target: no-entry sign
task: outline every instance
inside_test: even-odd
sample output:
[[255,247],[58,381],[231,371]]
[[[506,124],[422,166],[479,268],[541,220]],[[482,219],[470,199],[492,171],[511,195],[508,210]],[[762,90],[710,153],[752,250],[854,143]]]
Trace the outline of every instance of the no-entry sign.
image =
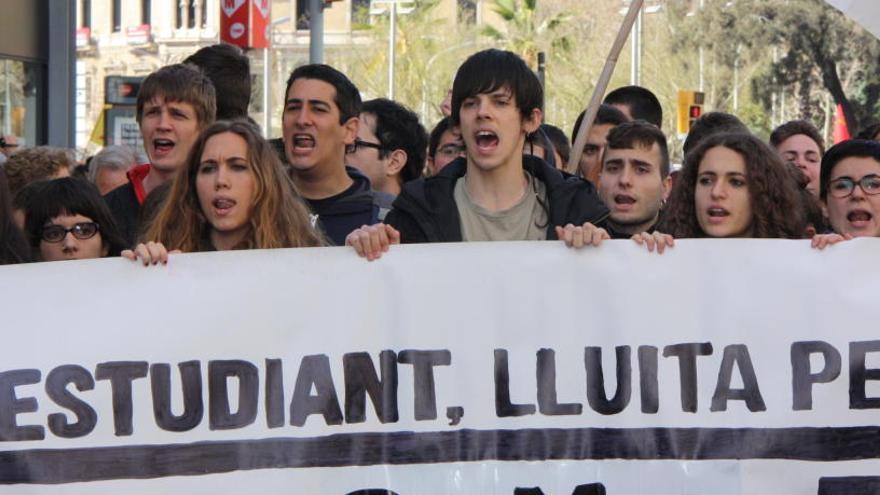
[[271,44],[269,33],[270,0],[221,0],[221,41],[236,45],[242,48],[268,48]]

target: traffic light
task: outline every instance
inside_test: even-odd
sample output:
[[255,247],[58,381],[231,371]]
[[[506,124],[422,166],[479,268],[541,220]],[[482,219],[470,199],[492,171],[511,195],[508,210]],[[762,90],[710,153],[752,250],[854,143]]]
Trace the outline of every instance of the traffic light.
[[685,135],[689,133],[691,127],[694,123],[703,113],[704,93],[696,91],[678,91],[677,119],[677,131],[679,135]]

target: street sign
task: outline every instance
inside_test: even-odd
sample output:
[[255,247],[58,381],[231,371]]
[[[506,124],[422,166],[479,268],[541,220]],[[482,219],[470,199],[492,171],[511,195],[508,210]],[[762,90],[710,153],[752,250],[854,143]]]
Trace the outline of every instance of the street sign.
[[270,12],[271,4],[270,0],[221,0],[221,41],[244,48],[267,48],[271,45],[270,26]]

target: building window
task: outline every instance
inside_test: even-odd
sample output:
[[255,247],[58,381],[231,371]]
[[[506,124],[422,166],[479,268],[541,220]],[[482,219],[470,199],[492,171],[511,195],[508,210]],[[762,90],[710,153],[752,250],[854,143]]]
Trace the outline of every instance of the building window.
[[122,27],[121,19],[122,17],[122,13],[121,0],[113,0],[112,9],[112,32],[120,32]]
[[187,17],[188,21],[187,26],[189,28],[196,28],[196,6],[197,0],[187,0],[187,7],[188,13]]
[[208,15],[206,5],[206,0],[179,0],[179,5],[177,11],[176,27],[180,29],[184,27],[191,28],[201,27],[203,28],[207,26],[207,21]]
[[45,111],[45,66],[41,64],[36,64],[0,58],[0,134],[10,134],[20,137],[19,143],[34,145],[44,143],[46,126]]
[[151,12],[152,8],[151,4],[152,4],[151,0],[142,0],[141,7],[141,24],[147,25],[151,24]]
[[475,0],[458,0],[458,22],[461,24],[475,24],[477,17],[477,5]]
[[91,28],[91,0],[82,0],[80,4],[81,8],[81,23],[80,27],[85,28]]

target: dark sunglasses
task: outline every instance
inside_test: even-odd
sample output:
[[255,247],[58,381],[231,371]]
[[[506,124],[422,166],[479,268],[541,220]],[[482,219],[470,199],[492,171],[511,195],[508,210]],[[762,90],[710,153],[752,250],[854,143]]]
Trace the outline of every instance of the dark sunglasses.
[[65,238],[68,233],[72,233],[75,238],[81,240],[89,239],[95,236],[99,231],[99,224],[92,222],[81,222],[74,225],[70,228],[66,228],[62,226],[55,224],[44,226],[41,232],[41,236],[42,240],[51,243],[61,242]]

